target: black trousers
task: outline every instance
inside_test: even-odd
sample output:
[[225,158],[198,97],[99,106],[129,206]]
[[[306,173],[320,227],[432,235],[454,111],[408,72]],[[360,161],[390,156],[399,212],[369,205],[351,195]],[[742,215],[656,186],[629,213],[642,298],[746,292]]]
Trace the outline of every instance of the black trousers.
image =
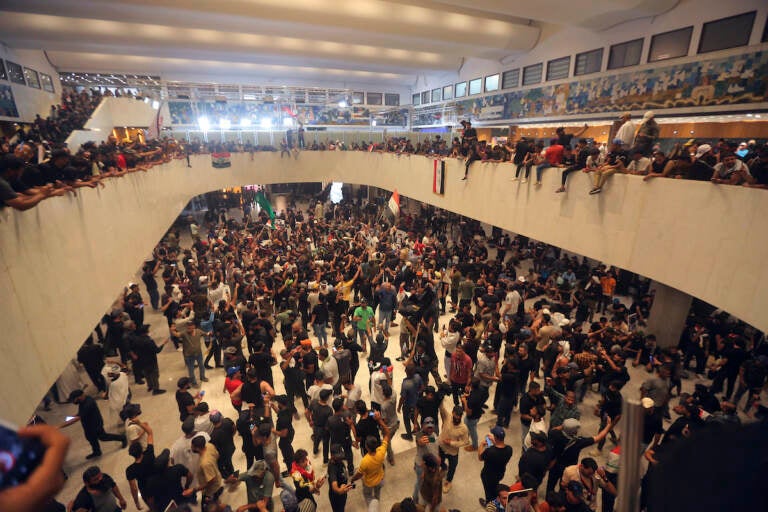
[[497,472],[493,472],[484,468],[481,471],[481,481],[483,486],[485,498],[486,501],[491,501],[495,499],[497,495],[497,486],[503,477],[503,473],[499,475]]
[[323,460],[326,464],[329,460],[329,448],[330,434],[325,427],[313,427],[313,454],[317,454],[322,441],[322,446]]
[[107,391],[105,379],[101,373],[101,368],[85,367],[86,371],[92,381],[97,388],[101,393]]
[[226,478],[234,473],[234,468],[232,462],[232,457],[233,453],[231,452],[226,453],[222,451],[220,451],[217,465],[221,474],[223,478],[227,479]]
[[122,435],[107,433],[102,426],[97,427],[99,428],[89,431],[85,431],[85,436],[92,448],[92,452],[95,454],[102,454],[99,441],[115,441],[124,442],[126,438]]
[[284,462],[286,465],[286,471],[290,472],[292,461],[293,463],[294,450],[292,446],[293,434],[288,436],[279,438],[278,444],[278,448],[280,449]]

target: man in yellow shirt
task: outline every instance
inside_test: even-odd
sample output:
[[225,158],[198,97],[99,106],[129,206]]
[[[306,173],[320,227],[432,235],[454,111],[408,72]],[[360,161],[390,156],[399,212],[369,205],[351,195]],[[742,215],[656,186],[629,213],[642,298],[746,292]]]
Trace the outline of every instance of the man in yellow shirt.
[[190,494],[197,491],[202,491],[203,496],[202,503],[204,507],[211,503],[217,503],[219,498],[223,491],[222,477],[218,467],[218,461],[219,455],[218,451],[214,445],[209,443],[201,436],[197,436],[192,439],[191,446],[192,452],[200,455],[200,463],[197,475],[197,480],[199,483],[199,487],[191,491]]
[[370,505],[375,499],[377,503],[380,501],[380,493],[385,474],[384,469],[384,464],[391,435],[389,428],[382,418],[379,411],[375,411],[373,417],[380,427],[383,435],[380,445],[374,436],[368,436],[365,440],[366,454],[362,459],[359,466],[350,483],[353,483],[359,479],[363,479],[363,494],[368,510],[371,510]]

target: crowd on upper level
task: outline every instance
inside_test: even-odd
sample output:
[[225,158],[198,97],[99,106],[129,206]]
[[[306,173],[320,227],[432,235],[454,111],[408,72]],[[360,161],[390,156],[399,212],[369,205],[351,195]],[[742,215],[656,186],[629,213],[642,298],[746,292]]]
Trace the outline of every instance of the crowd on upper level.
[[[287,130],[280,144],[281,156],[298,156],[299,151],[364,151],[426,156],[436,158],[458,158],[464,162],[464,181],[474,163],[511,163],[516,167],[511,181],[527,182],[534,170],[534,186],[541,186],[543,173],[551,169],[561,169],[561,186],[554,192],[565,193],[568,175],[579,171],[589,174],[592,185],[589,194],[599,194],[612,175],[618,173],[642,176],[644,181],[659,177],[694,180],[764,189],[768,188],[768,145],[759,145],[753,140],[738,143],[721,139],[715,145],[691,139],[683,143],[676,142],[668,152],[663,151],[659,142],[659,128],[652,112],[647,112],[639,124],[633,122],[629,113],[621,114],[622,123],[610,144],[602,145],[581,137],[588,125],[572,134],[559,127],[548,145],[525,137],[495,145],[479,139],[470,121],[462,121],[462,134],[449,141],[440,135],[413,144],[407,137],[390,137],[380,142],[368,141],[314,140],[307,144],[303,127]],[[277,151],[274,146],[232,142],[203,142],[197,139],[182,144],[168,137],[147,141],[119,142],[113,135],[100,144],[88,142],[73,152],[62,143],[71,131],[81,127],[102,97],[99,90],[78,93],[64,89],[61,105],[51,107],[51,115],[43,120],[39,115],[32,125],[0,140],[0,199],[2,205],[24,210],[34,206],[44,199],[73,192],[75,188],[103,186],[104,179],[139,170],[146,171],[149,167],[194,153]]]

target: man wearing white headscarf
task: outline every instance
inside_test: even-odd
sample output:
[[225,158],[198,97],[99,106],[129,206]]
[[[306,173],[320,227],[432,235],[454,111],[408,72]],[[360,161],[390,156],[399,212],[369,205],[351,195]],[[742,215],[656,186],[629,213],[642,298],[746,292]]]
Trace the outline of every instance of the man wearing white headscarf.
[[634,139],[634,147],[639,149],[644,156],[650,156],[654,143],[658,140],[660,132],[658,123],[655,120],[655,115],[653,111],[647,111],[644,115],[642,120],[636,131]]

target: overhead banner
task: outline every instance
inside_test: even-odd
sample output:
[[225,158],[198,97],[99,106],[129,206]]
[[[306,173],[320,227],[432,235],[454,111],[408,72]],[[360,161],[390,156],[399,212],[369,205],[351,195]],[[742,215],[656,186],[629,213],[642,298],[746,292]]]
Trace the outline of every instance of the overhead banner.
[[433,193],[442,195],[444,193],[445,171],[445,161],[436,159],[433,162]]

